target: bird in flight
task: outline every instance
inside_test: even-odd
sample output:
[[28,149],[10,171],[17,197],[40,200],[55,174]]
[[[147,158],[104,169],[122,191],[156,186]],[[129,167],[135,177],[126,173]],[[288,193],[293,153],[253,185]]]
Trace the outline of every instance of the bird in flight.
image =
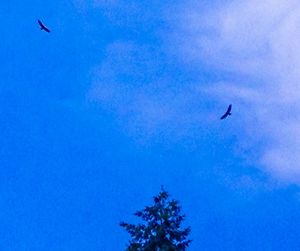
[[45,31],[49,33],[51,31],[39,20],[38,19],[39,26],[40,24],[40,29]]
[[226,118],[227,116],[231,115],[231,113],[232,105],[230,104],[227,109],[227,110],[224,115],[220,118],[221,120]]

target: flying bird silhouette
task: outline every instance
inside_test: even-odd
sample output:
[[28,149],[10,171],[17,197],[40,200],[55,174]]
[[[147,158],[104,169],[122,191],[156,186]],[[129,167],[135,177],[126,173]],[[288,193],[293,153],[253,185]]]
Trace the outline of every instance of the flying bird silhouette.
[[40,24],[40,29],[45,31],[49,33],[51,31],[39,20],[38,19],[39,26]]
[[221,120],[226,118],[227,116],[231,115],[231,113],[232,105],[230,104],[227,109],[227,110],[224,115],[220,118]]

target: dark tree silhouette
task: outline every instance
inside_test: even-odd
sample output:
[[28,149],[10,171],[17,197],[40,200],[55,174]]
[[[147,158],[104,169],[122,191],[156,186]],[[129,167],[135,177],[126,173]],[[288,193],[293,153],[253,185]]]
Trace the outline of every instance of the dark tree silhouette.
[[129,251],[185,251],[191,241],[191,240],[186,239],[190,232],[190,228],[181,229],[181,224],[185,217],[185,216],[180,213],[181,209],[177,200],[169,200],[169,195],[162,187],[162,191],[158,195],[154,197],[154,205],[145,207],[142,211],[138,211],[133,215],[135,215],[143,220],[145,224],[137,224],[137,225],[121,222],[120,226],[124,227],[131,236],[131,239],[126,250]]

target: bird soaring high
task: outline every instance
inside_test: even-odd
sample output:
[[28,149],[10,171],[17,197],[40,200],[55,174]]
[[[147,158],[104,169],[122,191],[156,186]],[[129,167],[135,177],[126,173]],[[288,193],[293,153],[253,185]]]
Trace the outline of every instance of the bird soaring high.
[[51,31],[39,20],[38,19],[39,26],[40,24],[40,29],[45,31],[49,33]]
[[231,115],[231,113],[232,105],[230,104],[227,109],[227,110],[224,115],[220,118],[221,120],[226,118],[226,117]]

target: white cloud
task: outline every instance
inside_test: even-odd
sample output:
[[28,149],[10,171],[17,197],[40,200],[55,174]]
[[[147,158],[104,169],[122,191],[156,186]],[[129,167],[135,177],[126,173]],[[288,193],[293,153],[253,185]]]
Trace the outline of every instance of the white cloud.
[[230,72],[238,79],[233,83],[216,83],[205,90],[211,94],[221,97],[234,99],[235,106],[242,106],[243,113],[238,116],[251,124],[247,124],[247,131],[252,133],[251,137],[263,139],[266,144],[261,155],[260,164],[274,176],[283,180],[300,183],[300,177],[300,2],[292,0],[247,0],[245,1],[232,1],[213,10],[201,11],[195,8],[196,4],[186,10],[181,18],[182,22],[181,30],[187,35],[179,40],[182,45],[182,53],[194,62],[207,62],[217,70]]
[[[114,42],[107,49],[107,54],[103,61],[95,70],[95,76],[89,97],[119,116],[127,125],[135,130],[141,129],[149,133],[161,134],[161,130],[174,132],[173,136],[177,134],[193,134],[193,125],[209,127],[216,118],[215,111],[210,111],[211,105],[204,104],[201,100],[207,101],[207,94],[220,100],[220,108],[229,102],[234,103],[234,114],[239,117],[239,125],[244,127],[244,135],[240,143],[243,147],[246,141],[247,147],[258,149],[260,156],[257,164],[271,173],[274,177],[293,182],[300,182],[300,50],[300,2],[293,0],[247,0],[243,1],[221,1],[212,8],[200,6],[199,3],[191,4],[186,10],[174,11],[174,7],[168,12],[165,21],[174,26],[180,18],[180,27],[176,30],[177,38],[171,42],[181,48],[181,57],[185,62],[189,61],[196,65],[208,64],[214,72],[219,72],[221,77],[224,72],[230,73],[230,82],[227,77],[221,82],[196,87],[197,94],[192,83],[173,83],[174,79],[166,77],[161,71],[167,68],[166,63],[159,65],[161,51],[148,45],[141,45],[131,42]],[[92,1],[94,7],[117,2],[115,1]],[[163,37],[170,45],[170,33],[163,33]],[[172,19],[172,15],[177,17]]]
[[173,138],[190,132],[190,128],[197,123],[199,129],[201,119],[207,115],[199,113],[195,104],[201,96],[188,86],[172,82],[173,78],[169,76],[167,71],[160,62],[160,52],[144,44],[142,45],[132,42],[117,41],[108,46],[103,63],[96,67],[93,72],[94,80],[88,95],[88,99],[96,102],[112,113],[117,115],[130,133],[137,134],[142,131],[143,136],[172,135]]

